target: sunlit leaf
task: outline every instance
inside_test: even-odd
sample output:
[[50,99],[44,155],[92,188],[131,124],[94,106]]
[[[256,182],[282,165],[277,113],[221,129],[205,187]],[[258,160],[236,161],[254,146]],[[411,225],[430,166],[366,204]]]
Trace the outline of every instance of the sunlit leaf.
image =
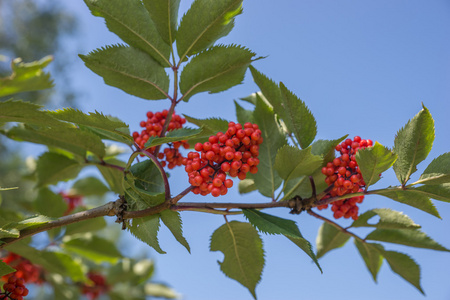
[[143,3],[151,17],[153,21],[155,26],[159,33],[162,39],[169,45],[170,45],[175,41],[177,29],[178,15],[180,0],[143,0]]
[[439,156],[432,161],[425,170],[418,180],[414,184],[422,183],[427,184],[433,184],[450,183],[450,151]]
[[[422,227],[417,224],[406,215],[400,212],[385,208],[380,209],[373,209],[365,212],[359,216],[357,220],[352,223],[351,227],[373,227],[387,229],[416,229]],[[380,218],[376,224],[372,224],[368,223],[369,220],[377,215]]]
[[344,233],[333,226],[329,224],[324,222],[319,229],[316,241],[317,254],[316,255],[318,259],[323,256],[328,252],[334,249],[340,248],[345,245],[345,243],[350,239],[350,235]]

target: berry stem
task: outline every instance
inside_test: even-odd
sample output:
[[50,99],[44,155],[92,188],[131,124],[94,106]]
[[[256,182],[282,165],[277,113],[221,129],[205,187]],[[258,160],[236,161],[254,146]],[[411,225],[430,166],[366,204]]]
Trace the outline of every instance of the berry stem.
[[355,234],[349,231],[345,228],[341,226],[335,222],[331,220],[316,213],[310,209],[308,209],[307,212],[308,214],[325,222],[333,226],[339,230],[340,231],[353,237],[357,240],[361,242],[365,243],[365,240],[361,238]]

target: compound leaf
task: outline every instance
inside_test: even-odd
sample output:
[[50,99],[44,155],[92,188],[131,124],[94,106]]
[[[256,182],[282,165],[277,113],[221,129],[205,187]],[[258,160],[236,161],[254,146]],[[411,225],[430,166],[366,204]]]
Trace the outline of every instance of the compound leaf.
[[151,17],[157,30],[162,38],[166,44],[171,45],[175,41],[177,28],[178,17],[178,13],[180,2],[180,0],[143,0],[143,3]]
[[442,183],[444,184],[434,185],[424,185],[416,188],[410,189],[412,191],[440,201],[450,202],[450,183]]
[[128,226],[129,231],[137,238],[155,249],[158,253],[163,254],[167,253],[160,248],[159,242],[157,236],[159,230],[160,224],[160,218],[159,214],[155,215],[152,215],[140,218],[133,218],[131,226]]
[[417,184],[421,183],[426,184],[433,184],[450,183],[450,151],[439,156],[432,161],[428,166],[420,177],[419,180],[412,184]]
[[375,282],[377,282],[377,276],[382,264],[383,260],[383,258],[376,247],[374,247],[374,244],[368,243],[363,243],[355,239],[354,242],[359,252],[365,263]]
[[236,280],[248,289],[256,300],[255,288],[261,278],[262,271],[264,266],[264,252],[262,246],[262,241],[254,227],[249,223],[244,223],[236,221],[232,221],[223,225],[216,230],[211,237],[210,250],[223,252],[224,256],[223,262],[219,262],[221,271],[227,276]]
[[37,125],[42,126],[64,126],[64,124],[53,118],[46,113],[40,110],[41,106],[29,102],[8,100],[9,101],[0,102],[0,123],[5,122],[20,122],[24,123]]
[[189,253],[190,253],[190,247],[187,241],[183,235],[182,226],[181,216],[180,216],[179,212],[170,210],[165,210],[160,213],[161,217],[161,219],[163,222],[169,229],[179,243],[184,246]]

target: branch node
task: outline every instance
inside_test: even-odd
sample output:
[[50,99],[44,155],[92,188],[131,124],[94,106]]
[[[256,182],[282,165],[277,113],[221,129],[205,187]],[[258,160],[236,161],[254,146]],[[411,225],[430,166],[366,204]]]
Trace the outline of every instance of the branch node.
[[128,209],[128,205],[126,199],[125,200],[124,196],[120,196],[120,198],[114,203],[115,215],[117,216],[116,223],[122,223],[122,230],[125,230],[126,228],[127,221],[124,217],[124,214],[127,210]]

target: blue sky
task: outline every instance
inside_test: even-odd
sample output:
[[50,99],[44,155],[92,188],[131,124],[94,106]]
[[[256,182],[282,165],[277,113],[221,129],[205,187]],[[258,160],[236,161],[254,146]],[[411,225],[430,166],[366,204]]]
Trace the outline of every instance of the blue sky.
[[[302,1],[285,0],[281,1],[244,1],[244,14],[237,17],[235,29],[218,43],[244,45],[265,58],[254,63],[255,67],[276,81],[281,81],[308,105],[318,122],[318,139],[333,139],[346,134],[372,139],[392,148],[395,133],[421,109],[421,103],[428,107],[435,119],[436,137],[433,148],[427,160],[419,165],[419,171],[412,177],[416,179],[434,157],[449,151],[450,109],[450,1],[387,0],[371,1],[342,0]],[[419,300],[425,298],[413,287],[391,271],[385,262],[375,284],[351,241],[341,249],[329,253],[320,260],[324,273],[320,273],[308,257],[289,241],[278,236],[263,236],[266,255],[266,263],[261,281],[256,290],[259,300],[285,299],[400,299]],[[156,260],[158,280],[167,282],[180,292],[186,300],[252,299],[250,293],[236,282],[224,277],[216,261],[224,259],[221,253],[208,251],[210,234],[225,221],[219,216],[187,212],[182,214],[185,235],[191,245],[192,255],[175,241],[167,230],[163,229],[160,234],[161,247],[169,253],[160,256],[141,242],[125,239],[132,244],[123,249],[124,253],[147,253]],[[169,101],[144,101],[104,84],[102,79],[86,68],[76,55],[72,66],[73,84],[82,94],[80,108],[86,112],[96,110],[119,117],[136,131],[147,110],[158,111],[169,107]],[[429,299],[450,299],[450,253],[386,245],[386,249],[409,253],[422,266],[422,286]],[[248,72],[244,84],[219,94],[198,94],[187,103],[180,104],[175,111],[199,118],[218,116],[235,121],[233,100],[258,90]],[[374,196],[366,198],[361,207],[361,212],[373,208],[387,207],[404,212],[421,225],[426,233],[446,247],[450,249],[450,204],[434,201],[444,220],[384,198]],[[67,6],[81,21],[80,37],[68,44],[77,53],[85,54],[93,49],[121,41],[113,34],[108,32],[101,18],[92,17],[83,1],[64,1]],[[303,235],[313,243],[321,222],[307,215],[291,216],[283,208],[266,212],[293,219],[298,223]],[[216,201],[262,202],[267,200],[255,192],[241,198],[235,191]],[[395,175],[389,170],[374,188],[398,184]],[[187,185],[184,172],[171,176],[177,186],[174,192],[183,190]],[[213,197],[201,198],[190,195],[184,201],[213,201]],[[187,11],[191,1],[181,0],[181,12]]]

